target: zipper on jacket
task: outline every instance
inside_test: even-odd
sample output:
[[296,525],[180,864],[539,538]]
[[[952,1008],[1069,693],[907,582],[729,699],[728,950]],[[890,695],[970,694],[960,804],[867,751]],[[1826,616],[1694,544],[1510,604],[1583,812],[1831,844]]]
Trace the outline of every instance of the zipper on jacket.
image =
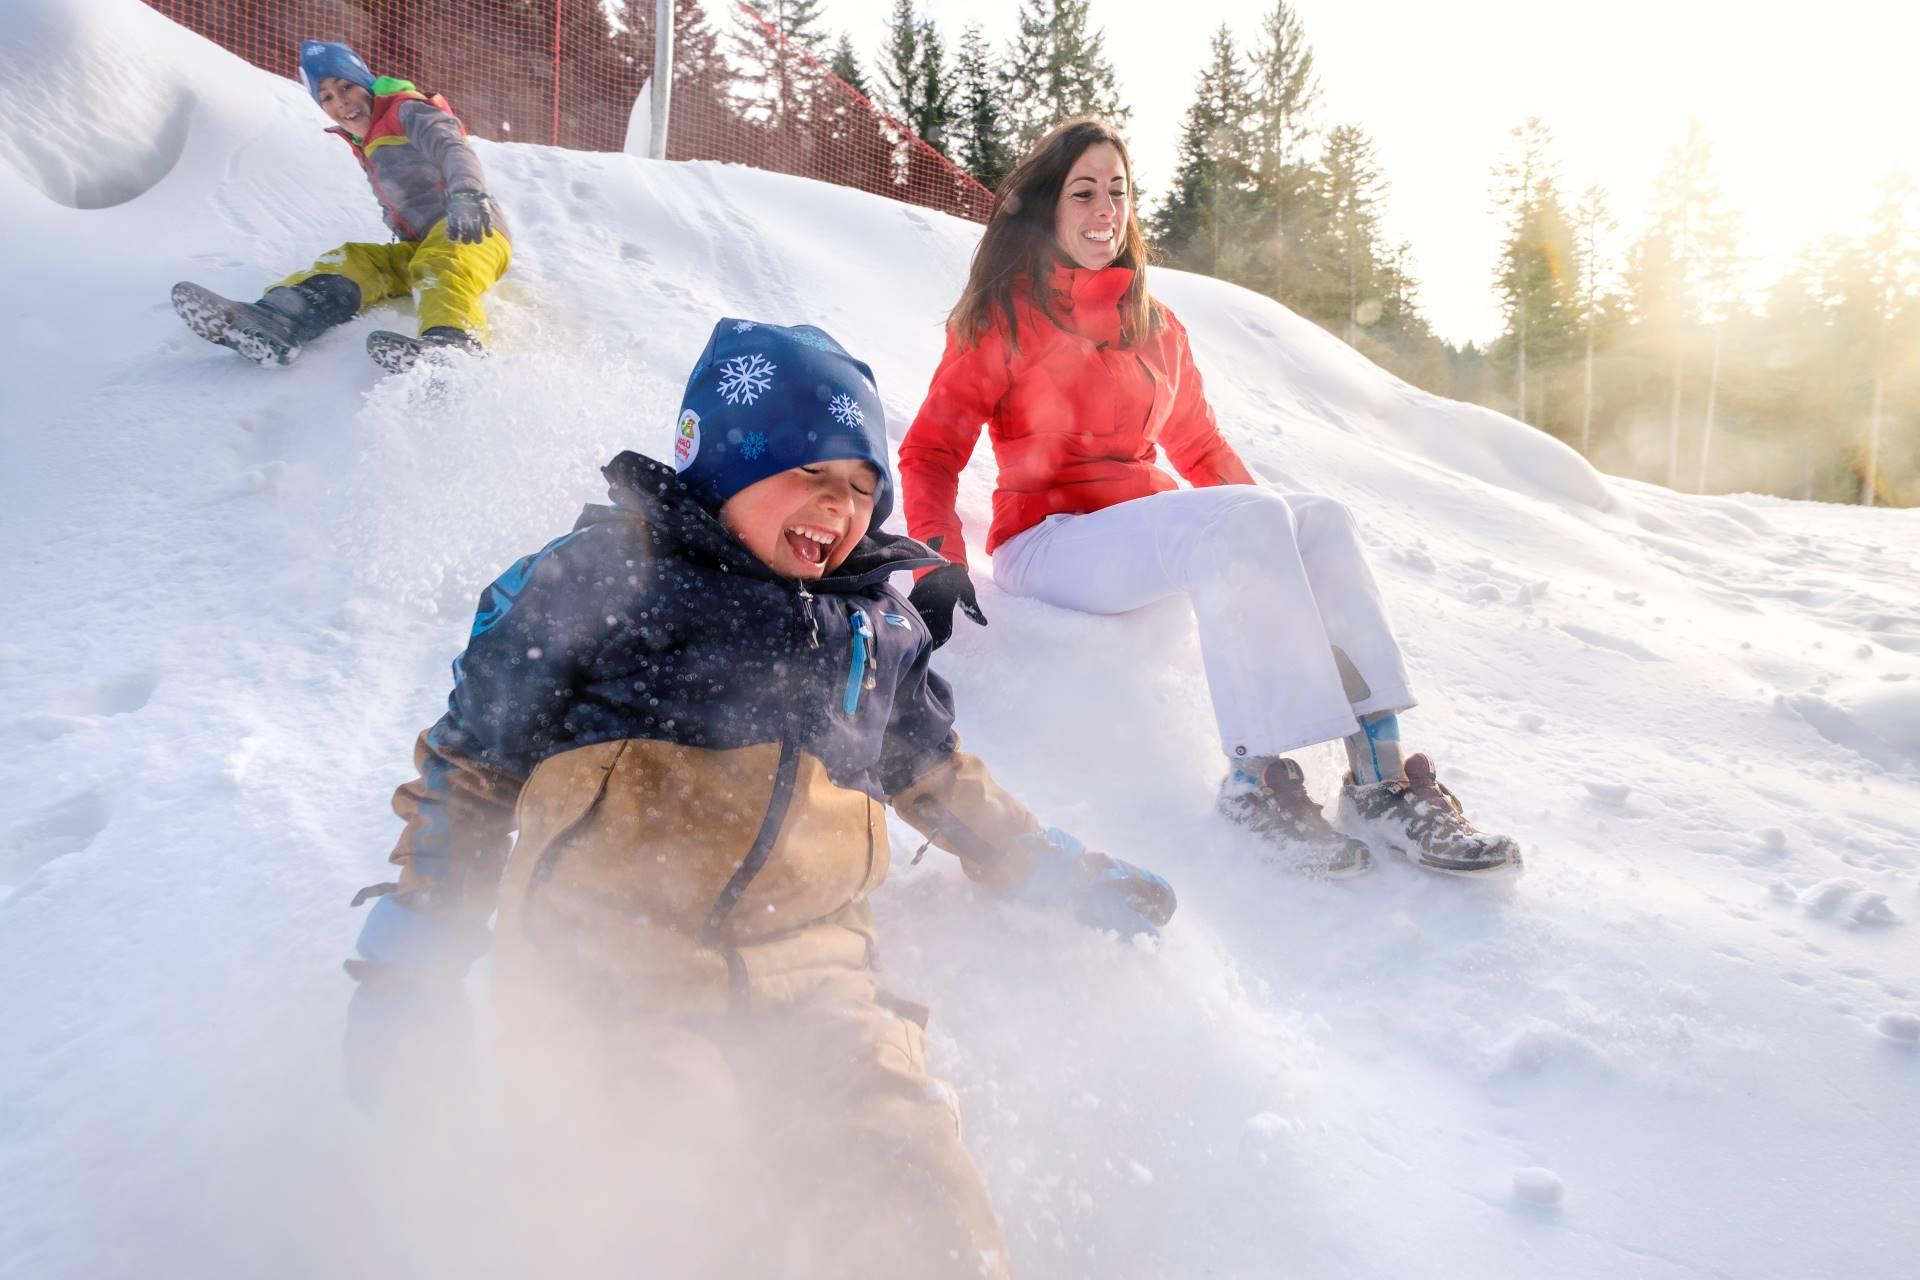
[[873,644],[873,634],[870,621],[865,611],[855,606],[853,614],[852,654],[843,702],[843,712],[849,716],[856,715],[862,690],[875,688],[876,682],[870,668],[870,649]]
[[811,608],[815,596],[807,590],[803,582],[796,582],[798,606],[807,624],[809,633],[809,647],[817,650],[820,646],[820,637],[818,623]]
[[781,826],[787,813],[796,783],[800,752],[796,743],[783,736],[779,746],[779,755],[768,805],[752,845],[709,912],[701,934],[702,941],[709,945],[715,944],[730,912],[770,857]]

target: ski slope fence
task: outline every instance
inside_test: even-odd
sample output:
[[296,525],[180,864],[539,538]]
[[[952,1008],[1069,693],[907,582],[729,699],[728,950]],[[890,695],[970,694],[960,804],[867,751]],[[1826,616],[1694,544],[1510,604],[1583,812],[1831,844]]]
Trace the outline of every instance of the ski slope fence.
[[[445,95],[471,133],[484,138],[599,151],[629,150],[630,121],[645,121],[644,92],[653,73],[655,5],[652,0],[146,0],[150,7],[266,70],[297,77],[297,47],[306,38],[346,41],[360,52],[377,74],[398,76]],[[784,36],[744,3],[733,7],[725,31],[711,28],[702,0],[675,0],[675,49],[668,159],[733,162],[847,186],[983,222],[991,209],[992,192],[837,76],[807,49]]]

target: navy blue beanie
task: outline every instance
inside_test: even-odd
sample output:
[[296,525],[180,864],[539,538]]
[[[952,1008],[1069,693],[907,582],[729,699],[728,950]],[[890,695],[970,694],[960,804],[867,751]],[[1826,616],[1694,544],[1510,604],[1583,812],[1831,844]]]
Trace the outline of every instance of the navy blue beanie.
[[716,512],[733,495],[759,481],[797,466],[853,458],[873,464],[879,475],[868,533],[880,527],[891,511],[893,500],[884,413],[869,366],[855,359],[822,329],[806,325],[787,327],[725,317],[717,324],[688,381],[674,435],[673,463],[682,480],[705,507]]
[[375,76],[356,52],[345,44],[307,39],[300,47],[299,64],[302,81],[317,103],[322,79],[335,76],[372,92]]

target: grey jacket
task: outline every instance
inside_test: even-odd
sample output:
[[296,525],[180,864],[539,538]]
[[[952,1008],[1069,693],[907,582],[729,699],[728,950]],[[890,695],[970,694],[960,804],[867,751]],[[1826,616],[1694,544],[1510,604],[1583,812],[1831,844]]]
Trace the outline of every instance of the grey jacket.
[[[338,126],[328,131],[343,137],[353,149],[382,207],[384,220],[398,238],[416,243],[447,214],[447,191],[463,189],[486,191],[484,172],[457,118],[416,92],[403,92],[375,98],[372,122],[365,138],[358,139]],[[496,201],[488,198],[495,231],[508,235],[504,214]]]

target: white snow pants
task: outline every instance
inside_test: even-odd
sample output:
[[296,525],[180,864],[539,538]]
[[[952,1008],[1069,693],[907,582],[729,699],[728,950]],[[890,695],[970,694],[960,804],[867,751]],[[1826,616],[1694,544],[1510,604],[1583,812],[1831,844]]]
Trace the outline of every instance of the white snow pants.
[[993,555],[994,581],[1010,594],[1092,613],[1116,615],[1184,591],[1196,614],[1203,659],[1224,750],[1232,758],[1275,754],[1357,733],[1359,716],[1415,706],[1401,653],[1347,507],[1322,495],[1278,493],[1260,486],[1233,485],[1162,492],[1084,515],[1056,515],[1002,544]]

